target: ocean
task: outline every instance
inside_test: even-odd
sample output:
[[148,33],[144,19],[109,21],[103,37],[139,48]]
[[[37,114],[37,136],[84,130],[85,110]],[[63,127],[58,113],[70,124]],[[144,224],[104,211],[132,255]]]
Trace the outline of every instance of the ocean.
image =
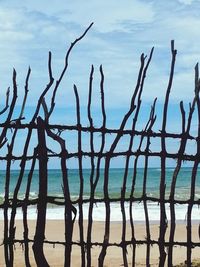
[[[191,178],[192,168],[181,168],[177,180],[175,194],[175,200],[186,200],[190,198]],[[109,170],[109,183],[108,190],[110,198],[119,198],[121,195],[121,189],[123,184],[124,168],[113,168]],[[48,172],[48,195],[50,196],[63,197],[62,184],[62,174],[60,170],[49,169]],[[147,174],[146,195],[155,198],[159,197],[159,188],[161,172],[160,168],[149,168]],[[76,169],[68,169],[68,177],[71,199],[76,201],[79,197],[80,183],[79,171]],[[138,168],[133,196],[137,198],[141,197],[143,192],[144,168]],[[47,215],[47,219],[64,219],[64,207],[60,207],[53,205],[48,205]],[[143,202],[134,201],[133,206],[133,217],[135,221],[145,221],[144,207]],[[148,201],[149,219],[152,221],[159,221],[160,211],[159,203]],[[84,186],[83,195],[84,200],[90,198],[90,179],[91,169],[83,169]],[[93,216],[93,220],[102,221],[105,219],[105,203],[98,203],[94,205]],[[30,191],[30,199],[34,199],[38,196],[39,174],[38,170],[35,170],[32,179]],[[120,202],[111,202],[111,221],[118,221],[122,220],[122,216]],[[176,220],[181,221],[186,221],[188,204],[175,204],[176,216]],[[98,183],[95,192],[95,198],[99,199],[103,198],[104,170],[101,169]],[[169,198],[170,189],[174,168],[166,168],[166,199]],[[5,179],[6,174],[4,170],[0,170],[0,203],[3,203],[4,199]],[[19,173],[19,170],[11,170],[10,197],[12,197]],[[130,168],[128,172],[126,188],[126,197],[130,197],[133,177],[133,169]],[[25,192],[27,183],[28,171],[25,171],[22,184],[18,196],[19,199],[23,199]],[[197,201],[200,197],[200,170],[199,170],[196,177],[195,198]],[[36,219],[37,215],[37,210],[35,206],[30,206],[28,210],[28,219]],[[192,220],[200,220],[200,211],[198,205],[193,205]],[[84,220],[88,218],[88,210],[89,204],[87,203],[83,205]],[[130,219],[129,212],[130,202],[125,202],[126,219]],[[20,207],[17,211],[16,219],[22,219],[23,214]],[[166,204],[167,219],[170,220],[170,215],[169,204]],[[3,219],[3,211],[1,208],[0,213],[0,219]],[[74,204],[77,209],[79,208]]]

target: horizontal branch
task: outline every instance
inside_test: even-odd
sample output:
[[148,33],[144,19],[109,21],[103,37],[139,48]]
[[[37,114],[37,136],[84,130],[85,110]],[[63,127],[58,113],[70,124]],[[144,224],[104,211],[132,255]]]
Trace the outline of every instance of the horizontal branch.
[[[173,138],[182,139],[183,137],[188,139],[189,140],[197,140],[200,138],[193,136],[188,133],[178,133],[160,132],[148,131],[128,130],[123,130],[100,127],[95,127],[90,126],[88,127],[86,126],[68,125],[48,124],[46,124],[45,129],[56,130],[60,131],[71,130],[94,133],[115,134],[120,134],[121,136],[126,135],[146,136],[147,137]],[[0,128],[8,127],[6,128],[9,129],[16,129],[14,128],[21,129],[38,129],[38,127],[36,123],[26,124],[18,123],[16,119],[16,123],[15,121],[11,123],[0,123]]]
[[[62,153],[47,154],[48,158],[63,158],[68,159],[82,157],[89,157],[89,158],[93,157],[102,158],[109,157],[111,158],[133,156],[140,157],[138,156],[158,157],[164,157],[170,159],[175,159],[173,160],[179,159],[185,161],[192,161],[199,160],[200,156],[199,154],[193,155],[183,154],[181,155],[177,153],[158,152],[144,151],[137,150],[135,151],[131,151],[127,150],[129,151],[119,152],[101,152],[103,153],[95,152],[85,152],[83,151],[72,153],[65,152],[67,153],[60,152]],[[0,156],[0,160],[13,160],[15,161],[24,159],[29,160],[33,159],[35,156],[29,155],[31,156],[18,156],[10,155],[10,154],[6,156]]]
[[[119,247],[125,247],[133,245],[149,245],[147,244],[154,245],[159,245],[160,243],[159,241],[155,240],[147,239],[149,240],[128,240],[122,243],[123,242],[117,243],[118,242],[107,243],[107,246],[110,247],[114,246]],[[174,241],[173,243],[168,242],[164,242],[164,246],[167,247],[171,246],[172,245],[177,246],[192,247],[190,248],[200,247],[200,242],[187,242],[181,241],[183,242],[178,241]],[[83,246],[81,245],[90,246],[101,246],[102,248],[103,243],[101,242],[92,242],[89,244],[88,244],[85,242],[83,242],[83,244],[79,242],[74,242],[72,241],[71,245]],[[44,243],[47,244],[57,245],[61,245],[65,246],[66,244],[65,242],[59,241],[51,241],[45,240]],[[22,239],[16,239],[12,241],[15,243],[19,243],[22,244],[26,242],[28,242],[32,243],[35,241],[31,239],[24,240]]]
[[[167,204],[178,204],[180,205],[193,203],[191,204],[196,205],[200,205],[200,199],[196,200],[187,199],[185,200],[171,199],[167,198],[161,201],[160,198],[152,197],[148,196],[136,197],[132,196],[134,197],[128,197],[120,198],[122,197],[116,198],[109,198],[111,197],[105,198],[92,198],[93,203],[105,203],[105,201],[109,202],[110,203],[114,203],[123,201],[126,202],[131,202],[137,204],[138,204],[145,201],[158,203],[160,204],[161,202]],[[65,206],[65,197],[47,196],[47,203],[52,204],[59,206]],[[18,199],[15,204],[18,208],[22,207],[26,204],[27,206],[36,205],[38,202],[38,198],[27,200],[26,201],[22,199]],[[80,204],[86,204],[91,202],[91,198],[83,198],[85,199],[81,199],[71,200],[71,204],[73,205]],[[12,198],[10,198],[8,203],[4,203],[0,205],[0,209],[4,209],[5,207],[12,208]]]

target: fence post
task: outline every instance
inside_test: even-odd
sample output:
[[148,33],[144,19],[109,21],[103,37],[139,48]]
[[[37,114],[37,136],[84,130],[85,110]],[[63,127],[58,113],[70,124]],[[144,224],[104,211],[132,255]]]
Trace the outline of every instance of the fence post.
[[43,250],[43,245],[45,237],[46,212],[47,204],[47,176],[48,178],[47,171],[47,161],[48,161],[46,144],[45,135],[45,126],[44,122],[41,117],[38,117],[37,121],[38,141],[38,147],[39,169],[39,192],[37,210],[38,210],[36,226],[36,230],[35,233],[33,246],[32,246],[36,263],[38,267],[45,267],[49,266],[48,262],[46,260]]

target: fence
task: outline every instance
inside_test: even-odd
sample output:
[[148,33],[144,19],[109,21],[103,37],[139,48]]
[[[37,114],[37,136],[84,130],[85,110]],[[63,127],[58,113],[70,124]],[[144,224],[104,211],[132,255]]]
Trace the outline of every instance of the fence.
[[[77,120],[75,125],[61,125],[51,124],[49,120],[54,110],[57,91],[68,67],[69,56],[73,48],[85,35],[92,25],[92,23],[83,34],[72,43],[66,55],[64,67],[57,81],[54,81],[51,65],[51,52],[48,59],[49,82],[40,97],[37,106],[30,123],[23,123],[24,112],[29,89],[29,79],[31,72],[30,68],[26,76],[24,99],[17,119],[13,119],[17,98],[17,92],[16,71],[13,72],[13,94],[10,102],[10,89],[7,93],[5,107],[0,113],[6,120],[1,124],[0,147],[2,151],[7,151],[5,155],[1,154],[1,161],[6,162],[5,181],[5,189],[3,201],[0,205],[3,215],[4,234],[3,238],[4,256],[6,266],[14,266],[15,252],[15,244],[19,243],[23,246],[24,266],[31,266],[30,256],[31,244],[37,266],[49,266],[44,250],[45,244],[64,246],[63,266],[72,266],[71,259],[74,246],[80,247],[81,266],[92,266],[92,247],[99,247],[98,266],[104,266],[107,252],[110,247],[116,247],[121,249],[123,266],[136,266],[136,251],[138,245],[145,246],[146,256],[146,267],[151,265],[151,246],[159,246],[159,266],[173,266],[173,252],[175,246],[186,247],[186,252],[187,267],[192,265],[192,249],[200,247],[200,243],[192,241],[192,215],[193,205],[200,205],[200,199],[195,197],[196,182],[200,157],[200,105],[199,90],[200,86],[198,64],[195,69],[195,90],[194,99],[190,106],[187,114],[181,101],[180,108],[182,132],[178,134],[166,132],[166,127],[170,92],[172,85],[176,55],[173,40],[171,44],[171,51],[172,57],[170,73],[163,110],[162,124],[161,131],[157,132],[152,130],[157,118],[155,114],[156,99],[152,105],[146,127],[142,130],[136,130],[141,104],[141,97],[147,72],[153,53],[153,48],[148,58],[142,54],[140,59],[141,63],[135,89],[132,96],[130,106],[117,129],[111,129],[106,126],[107,118],[104,100],[104,77],[103,68],[100,67],[101,82],[100,86],[101,112],[103,120],[101,127],[95,127],[91,110],[93,79],[94,69],[92,65],[90,76],[87,112],[89,126],[82,126],[78,90],[74,84],[74,90],[76,102],[76,114]],[[64,241],[53,241],[45,239],[46,216],[48,204],[64,207]],[[48,169],[48,159],[59,158],[62,177],[62,184],[63,196],[59,197],[49,194],[48,189],[49,174]],[[119,157],[124,157],[123,180],[119,197],[110,197],[109,189],[111,161]],[[191,162],[192,168],[190,180],[190,198],[180,200],[175,198],[176,183],[184,161]],[[159,193],[157,197],[147,194],[148,171],[150,166],[149,161],[153,157],[160,158],[160,178],[158,186]],[[101,242],[92,239],[93,221],[94,206],[99,203],[103,203],[105,211],[104,231]],[[176,204],[187,205],[186,231],[187,235],[187,241],[175,241],[176,219]],[[118,203],[122,217],[121,242],[113,242],[110,238],[112,226],[111,219],[111,203]],[[79,175],[79,187],[78,198],[74,199],[71,194],[69,180],[68,160],[77,158],[77,166]],[[137,239],[135,231],[133,208],[143,202],[145,222],[145,239]],[[159,236],[157,240],[151,238],[151,224],[148,203],[158,203],[160,212],[159,223]],[[28,221],[28,208],[37,204],[37,217],[34,238],[30,239]],[[138,170],[138,161],[142,156],[144,160],[143,179],[141,196],[135,196],[135,192]],[[166,168],[168,159],[175,159],[176,163],[172,175],[169,197],[166,197]],[[83,162],[86,157],[90,162],[90,176],[89,180],[90,192],[89,197],[84,198],[84,166]],[[73,152],[68,151],[66,140],[63,134],[65,132],[72,132],[77,139],[78,147],[77,151]],[[38,163],[39,182],[38,197],[30,198],[30,190],[34,172]],[[18,208],[22,210],[23,239],[16,239],[16,216]],[[25,132],[22,155],[13,155],[14,148],[19,131]],[[12,160],[21,162],[13,192],[11,192]],[[173,139],[180,143],[177,153],[169,153],[167,147],[167,139]],[[198,130],[197,136],[191,136],[191,123],[196,109],[197,110]],[[116,148],[123,136],[127,136],[129,140],[127,151],[118,151]],[[27,162],[29,162],[29,167],[23,198],[19,198],[19,192],[24,180]],[[196,151],[193,155],[186,152],[187,141],[194,140]],[[151,151],[151,141],[155,138],[161,143],[161,151]],[[84,151],[82,143],[84,132],[89,135],[89,151]],[[100,179],[100,172],[103,172],[102,197],[97,197],[96,192]],[[60,146],[60,152],[54,152],[47,147],[48,139]],[[31,138],[37,132],[37,143],[31,155],[29,153]],[[84,214],[83,205],[88,204],[87,232],[85,236]],[[79,241],[73,239],[76,220],[78,218]],[[50,106],[46,105],[45,96],[52,89],[52,96]],[[131,190],[127,193],[127,182],[131,163]],[[107,137],[112,135],[113,139],[108,150],[105,150]],[[97,151],[95,147],[96,134],[100,135],[101,142]],[[170,221],[167,220],[166,205],[170,205]],[[126,125],[131,118],[132,127],[127,130]],[[139,142],[137,147],[133,149],[134,141],[136,137]],[[43,118],[39,115],[41,108],[45,114]],[[167,227],[170,227],[168,239],[166,235]],[[128,202],[128,217],[125,209]],[[127,227],[130,231],[127,237]]]

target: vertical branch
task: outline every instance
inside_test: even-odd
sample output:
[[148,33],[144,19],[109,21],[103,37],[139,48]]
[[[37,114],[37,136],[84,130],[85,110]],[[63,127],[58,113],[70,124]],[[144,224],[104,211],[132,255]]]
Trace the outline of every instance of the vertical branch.
[[182,137],[180,147],[178,153],[179,158],[178,156],[177,164],[174,171],[172,178],[170,193],[169,200],[170,198],[170,211],[171,221],[170,234],[169,241],[168,260],[168,264],[170,267],[173,263],[173,246],[176,223],[175,224],[176,219],[175,215],[174,198],[177,178],[181,168],[182,164],[182,157],[184,154],[185,149],[187,142],[190,129],[191,125],[192,117],[194,112],[196,101],[196,96],[195,96],[192,103],[188,117],[187,127],[186,128],[185,115],[185,111],[183,106],[183,102],[180,103],[180,108],[182,119]]
[[[191,181],[190,196],[188,207],[187,216],[187,266],[191,266],[191,262],[192,244],[192,224],[191,220],[192,210],[194,202],[195,196],[195,188],[197,173],[199,164],[199,160],[198,159],[200,155],[200,142],[199,137],[197,140],[197,146],[196,159],[195,159],[192,171]],[[195,67],[195,94],[197,107],[198,117],[198,137],[200,136],[200,100],[199,95],[200,87],[199,72],[198,63]]]
[[[92,214],[93,212],[94,192],[93,188],[94,178],[95,166],[94,157],[95,156],[91,155],[91,159],[90,161],[91,165],[90,180],[90,191],[91,189],[90,196],[90,200],[88,216],[88,220],[87,237],[87,267],[90,267],[91,265],[91,237],[93,222]],[[90,145],[91,153],[94,154],[94,134],[92,130],[93,124],[93,120],[91,114],[91,110],[92,90],[92,85],[94,69],[93,65],[92,65],[90,74],[89,85],[89,90],[88,103],[87,110],[88,118],[90,125]]]
[[[145,215],[146,229],[146,240],[147,244],[146,251],[146,266],[149,267],[150,267],[150,242],[151,238],[150,231],[149,219],[147,203],[146,196],[146,186],[148,170],[148,156],[145,156],[144,172],[143,189],[143,197],[144,211]],[[147,154],[149,151],[150,141],[150,137],[148,135],[147,139],[146,152]]]
[[52,86],[54,82],[54,79],[52,75],[52,56],[51,52],[49,52],[48,61],[48,69],[49,77],[49,81],[39,98],[36,108],[35,112],[32,118],[31,123],[34,123],[37,117],[40,110],[40,108],[42,104],[43,100],[45,96],[48,92]]
[[29,80],[31,72],[31,68],[29,66],[28,72],[26,77],[25,86],[25,92],[23,101],[21,110],[19,118],[20,121],[23,116],[24,110],[26,103],[27,98],[29,90],[28,87]]
[[47,261],[46,260],[43,249],[43,245],[45,238],[46,213],[47,205],[47,200],[48,184],[47,179],[48,175],[47,166],[48,159],[47,156],[47,152],[45,136],[45,128],[44,121],[40,118],[42,117],[38,117],[37,121],[38,125],[38,139],[39,143],[38,146],[39,168],[39,190],[38,203],[37,207],[38,211],[36,226],[35,236],[34,237],[33,249],[35,260],[37,265],[40,266],[48,267],[49,265]]
[[8,87],[6,94],[6,100],[5,107],[0,111],[0,115],[3,115],[1,114],[5,113],[9,106],[9,99],[10,91],[10,87]]
[[12,265],[10,261],[9,246],[8,231],[8,215],[9,197],[10,177],[11,167],[11,160],[10,149],[8,149],[7,161],[6,172],[5,190],[4,201],[4,242],[3,240],[4,246],[4,254],[6,266],[10,266],[10,263],[12,267]]
[[[71,203],[69,186],[68,181],[68,170],[66,164],[66,156],[67,150],[66,152],[65,141],[62,146],[61,166],[63,178],[63,188],[65,200],[65,239],[66,243],[65,252],[65,256],[64,267],[70,267],[71,265],[71,256],[72,244],[73,226],[76,215],[76,210]],[[72,218],[72,211],[74,214],[74,218]]]
[[[9,233],[9,238],[10,240],[14,240],[15,236],[15,225],[14,227],[15,221],[15,217],[17,206],[17,197],[16,190],[14,190],[12,204],[12,208],[10,220]],[[17,120],[20,124],[20,120],[22,119],[25,106],[28,92],[28,83],[31,71],[31,70],[29,67],[26,79],[25,87],[25,91],[24,95],[23,102],[21,109],[20,114]],[[13,148],[14,146],[15,140],[18,130],[18,128],[15,128],[11,143],[9,147],[10,152],[10,158],[12,155]],[[10,260],[13,261],[14,257],[13,251],[13,247],[11,245],[10,248]],[[13,86],[17,92],[16,76],[14,80],[13,78]],[[17,184],[19,184],[19,180],[21,179],[18,179]],[[11,158],[10,159],[11,161]],[[17,188],[17,185],[16,186]]]
[[23,204],[23,221],[24,231],[23,235],[24,239],[24,251],[25,261],[26,267],[31,267],[31,266],[29,258],[29,238],[28,236],[29,232],[27,220],[27,211],[29,198],[31,183],[35,166],[37,153],[37,149],[35,147],[34,151],[33,158],[30,170],[28,176],[26,189],[25,196]]
[[[47,128],[47,134],[54,140],[59,143],[59,144],[61,148],[61,166],[63,181],[63,190],[65,201],[65,215],[64,213],[65,221],[65,243],[66,241],[64,260],[64,267],[70,267],[71,265],[71,255],[72,245],[73,225],[75,220],[76,214],[76,208],[72,205],[70,197],[70,192],[68,180],[68,171],[66,163],[66,156],[68,152],[67,153],[66,147],[65,140],[51,131],[51,130]],[[74,218],[72,218],[72,213],[74,213]]]
[[[8,226],[8,210],[9,202],[10,180],[11,166],[12,154],[14,143],[14,142],[16,135],[16,131],[15,131],[12,137],[11,143],[8,147],[7,163],[6,170],[5,190],[4,201],[4,249],[5,261],[7,266],[13,266],[13,242],[15,231],[15,229],[13,229],[13,238],[8,238],[8,233],[10,230]],[[12,114],[13,114],[17,98],[17,89],[16,76],[16,72],[14,68],[13,75],[13,96],[8,116],[6,122],[7,124],[11,120]],[[7,131],[7,127],[4,127],[0,138],[1,142],[6,136]]]
[[104,88],[104,75],[102,65],[100,67],[101,80],[100,84],[101,100],[101,107],[103,120],[102,127],[104,128],[106,125],[106,114],[105,107]]
[[[150,230],[149,218],[147,202],[146,197],[146,187],[148,171],[148,158],[149,160],[148,154],[151,142],[150,141],[150,137],[148,134],[147,141],[147,142],[145,150],[146,153],[145,158],[144,172],[143,187],[143,200],[145,216],[146,226],[146,235],[147,233],[146,239],[147,243],[146,258],[146,266],[149,267],[150,267],[150,243],[151,239]],[[155,112],[156,98],[151,109],[149,120],[146,126],[145,131],[146,133],[151,132],[156,119],[156,116],[154,116]]]
[[[130,199],[132,199],[134,198],[135,186],[137,175],[137,167],[140,153],[143,142],[145,136],[143,135],[142,134],[140,141],[137,151],[138,152],[135,158],[133,169],[133,175],[131,188]],[[135,260],[136,252],[135,254],[136,249],[135,238],[135,232],[134,228],[133,213],[132,209],[133,207],[133,201],[131,200],[129,209],[130,219],[131,228],[132,236],[133,250],[132,263],[132,267],[135,267]],[[154,117],[154,112],[156,101],[156,99],[155,99],[151,112],[149,121],[147,123],[144,132],[146,132],[149,127],[150,130],[153,125],[155,121],[156,117]],[[152,124],[152,126],[151,127],[151,122]],[[152,122],[151,121],[152,119]]]
[[[7,130],[9,126],[10,121],[12,117],[14,110],[17,98],[17,91],[16,76],[17,74],[15,69],[13,69],[13,78],[12,76],[13,84],[13,94],[11,104],[9,110],[8,115],[5,122],[5,125],[0,136],[0,149],[5,143],[4,138],[6,141],[6,136]],[[7,95],[7,100],[8,102],[9,90],[8,88]]]
[[81,254],[81,266],[84,267],[85,267],[85,246],[84,241],[83,222],[83,198],[84,182],[83,173],[82,154],[82,136],[81,131],[80,112],[80,108],[79,97],[76,85],[74,85],[74,91],[76,99],[76,104],[77,118],[78,136],[78,157],[80,184],[79,201],[78,206],[79,204],[79,226],[80,236]]
[[168,266],[172,266],[173,264],[173,255],[174,237],[176,225],[175,208],[174,203],[174,199],[176,184],[177,179],[179,172],[181,168],[182,162],[182,158],[185,148],[187,138],[184,138],[185,130],[185,112],[182,101],[180,104],[180,108],[182,117],[182,137],[180,146],[178,154],[179,156],[176,167],[173,174],[171,186],[169,200],[170,198],[170,214],[171,220],[170,235],[169,240],[168,259]]
[[[104,78],[103,69],[101,65],[100,68],[101,79],[100,83],[101,103],[101,111],[103,119],[101,130],[101,137],[102,135],[100,149],[98,153],[98,156],[96,166],[96,172],[95,179],[93,179],[93,168],[95,167],[93,164],[93,158],[91,158],[91,166],[92,166],[90,179],[91,187],[91,193],[90,198],[91,200],[89,204],[88,223],[87,243],[89,247],[90,246],[92,229],[92,215],[94,203],[95,192],[100,176],[100,168],[103,150],[104,150],[105,142],[105,138],[106,118],[105,106],[104,95]],[[91,115],[91,102],[92,84],[92,80],[93,70],[91,70],[90,81],[89,89],[88,110],[88,118],[90,122],[90,127],[92,127],[93,123]],[[91,267],[91,250],[87,250],[87,267]],[[91,130],[91,136],[90,140],[91,152],[93,151],[94,153],[93,142],[93,134]]]
[[106,131],[105,133],[106,127],[106,115],[105,108],[104,91],[104,75],[102,66],[100,66],[100,70],[101,78],[100,85],[101,103],[101,107],[102,119],[103,119],[102,123],[101,132],[101,136],[102,136],[100,149],[98,155],[99,153],[99,157],[97,159],[96,176],[94,181],[92,191],[94,195],[95,191],[95,190],[99,180],[100,176],[100,167],[101,163],[102,155],[105,145],[105,141]]
[[166,129],[167,115],[169,99],[171,89],[173,80],[175,63],[177,51],[174,48],[174,42],[172,39],[171,44],[171,50],[172,56],[170,73],[168,85],[166,93],[164,107],[163,116],[161,136],[161,168],[160,189],[160,221],[159,242],[159,250],[160,254],[159,267],[163,267],[165,263],[166,256],[165,247],[165,234],[167,227],[167,220],[165,206],[165,191],[166,183],[165,185],[166,175],[166,150],[165,137]]

